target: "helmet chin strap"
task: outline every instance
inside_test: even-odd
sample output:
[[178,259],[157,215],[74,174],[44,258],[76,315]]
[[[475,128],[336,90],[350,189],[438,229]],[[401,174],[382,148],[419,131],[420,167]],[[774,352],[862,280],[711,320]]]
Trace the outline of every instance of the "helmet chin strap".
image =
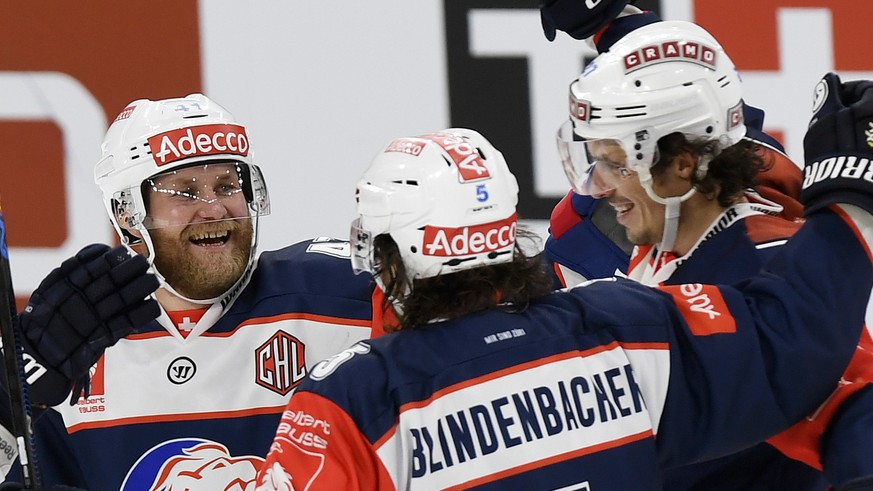
[[652,178],[650,174],[640,180],[641,184],[650,198],[659,203],[665,205],[665,219],[664,228],[661,241],[659,245],[659,250],[664,251],[670,251],[673,249],[677,235],[681,208],[681,204],[689,199],[697,190],[693,187],[681,196],[676,196],[664,198],[656,194],[652,187]]
[[[251,277],[256,256],[259,231],[259,215],[255,214],[253,218],[254,222],[254,228],[252,236],[251,248],[248,261],[246,268],[234,284],[223,293],[215,297],[208,299],[195,299],[184,296],[173,288],[158,269],[154,263],[156,252],[150,235],[147,229],[142,229],[142,238],[146,246],[151,253],[148,259],[151,271],[156,275],[162,288],[178,298],[191,303],[202,305],[211,305],[223,300],[232,292],[239,293]],[[228,308],[232,302],[228,302],[224,309]]]
[[[652,186],[653,180],[650,170],[646,169],[645,172],[639,172],[640,176],[640,182],[649,197],[653,200],[661,204],[665,205],[665,219],[664,228],[661,241],[659,247],[659,251],[672,251],[674,247],[678,231],[679,220],[681,212],[681,204],[691,198],[697,190],[693,185],[684,195],[664,198],[655,193]],[[705,155],[698,157],[695,172],[695,176],[698,180],[702,180],[708,172],[709,164],[714,156]]]

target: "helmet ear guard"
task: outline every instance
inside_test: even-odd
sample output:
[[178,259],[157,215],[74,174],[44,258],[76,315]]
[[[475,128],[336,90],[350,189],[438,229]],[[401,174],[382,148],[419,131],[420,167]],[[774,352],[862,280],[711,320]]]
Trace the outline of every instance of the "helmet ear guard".
[[357,209],[359,216],[353,223],[351,234],[354,268],[359,272],[377,273],[372,242],[378,235],[387,234],[396,242],[410,280],[431,277],[481,266],[511,261],[514,248],[517,217],[515,211],[518,187],[501,153],[477,132],[468,129],[453,128],[431,134],[393,140],[373,160],[357,186]]
[[120,234],[121,241],[124,245],[133,246],[142,242],[142,237],[133,233],[133,230],[140,229],[142,217],[137,218],[137,214],[129,201],[126,201],[122,196],[121,199],[113,199],[110,204],[112,210],[112,218],[117,230]]

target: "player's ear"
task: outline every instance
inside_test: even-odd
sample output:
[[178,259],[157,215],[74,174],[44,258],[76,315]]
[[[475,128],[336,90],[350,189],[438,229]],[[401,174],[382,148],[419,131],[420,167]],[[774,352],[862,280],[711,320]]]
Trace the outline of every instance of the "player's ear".
[[670,165],[673,172],[676,172],[679,177],[686,180],[690,180],[696,171],[697,170],[698,160],[697,155],[687,152],[681,152],[673,158],[673,160]]

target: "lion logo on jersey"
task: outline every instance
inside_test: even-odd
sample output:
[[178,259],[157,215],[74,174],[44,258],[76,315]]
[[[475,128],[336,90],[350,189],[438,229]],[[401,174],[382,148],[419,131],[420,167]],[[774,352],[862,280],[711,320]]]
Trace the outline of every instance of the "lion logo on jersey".
[[131,469],[122,484],[121,491],[145,490],[154,491],[216,491],[253,491],[255,487],[255,477],[264,460],[254,456],[233,457],[225,445],[204,439],[189,438],[167,441],[153,447],[142,456]]

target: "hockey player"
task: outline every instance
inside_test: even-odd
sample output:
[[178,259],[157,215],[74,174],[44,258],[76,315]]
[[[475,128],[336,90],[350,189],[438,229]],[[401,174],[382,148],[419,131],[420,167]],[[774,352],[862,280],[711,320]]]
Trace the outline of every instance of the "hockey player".
[[[355,346],[316,365],[290,400],[259,478],[259,490],[410,489],[551,489],[634,490],[661,489],[659,469],[736,451],[790,425],[823,399],[852,356],[873,278],[869,249],[873,188],[867,180],[842,181],[827,174],[811,180],[805,193],[808,221],[765,272],[733,288],[688,284],[652,289],[628,280],[601,281],[565,292],[547,294],[550,283],[515,240],[517,186],[502,157],[482,136],[470,130],[453,129],[434,134],[394,140],[377,156],[358,183],[358,218],[352,228],[353,266],[371,273],[391,298],[400,323],[399,331]],[[831,108],[811,131],[848,139],[867,123],[855,115],[873,114],[873,84],[850,86],[828,96],[848,109]],[[820,154],[808,154],[811,164],[826,156],[867,160],[873,157],[871,149],[819,145]],[[839,340],[819,328],[823,322],[833,323]],[[839,116],[839,126],[826,125]]]
[[[70,381],[42,394],[37,401],[55,405],[37,423],[36,432],[43,482],[95,490],[198,489],[249,489],[268,449],[280,415],[290,395],[313,363],[372,335],[371,285],[367,278],[352,275],[347,242],[323,237],[257,255],[257,237],[262,217],[271,210],[265,179],[253,159],[248,132],[227,110],[201,94],[176,99],[134,101],[118,115],[107,132],[95,176],[111,220],[125,246],[146,258],[159,280],[160,315],[102,352],[103,345],[95,347],[94,357],[83,364],[90,368],[90,382],[70,393]],[[22,328],[37,354],[52,351],[26,323]]]
[[[625,274],[633,244],[627,240],[625,230],[615,221],[615,214],[606,202],[570,191],[555,207],[550,218],[550,234],[546,242],[545,251],[547,258],[553,263],[560,286],[572,285],[588,279]],[[650,11],[642,11],[626,0],[608,0],[594,4],[572,0],[544,0],[540,4],[544,32],[549,40],[554,40],[557,28],[584,42],[600,53],[606,52],[616,42],[632,30],[661,21],[658,15]],[[757,142],[764,165],[756,178],[754,192],[749,191],[749,197],[755,199],[755,193],[774,204],[779,216],[791,221],[802,220],[802,208],[797,200],[800,192],[801,169],[787,157],[781,144],[763,131],[764,111],[743,102],[743,115],[746,128],[746,139]]]
[[[841,385],[841,393],[831,399],[830,409],[823,408],[805,429],[794,429],[770,442],[796,460],[787,459],[765,444],[742,454],[715,462],[667,472],[671,489],[685,489],[696,485],[711,489],[767,489],[789,487],[793,489],[820,489],[825,486],[820,471],[823,467],[830,481],[838,484],[873,476],[873,466],[862,456],[869,454],[855,435],[870,433],[863,421],[867,409],[856,409],[863,404],[873,408],[873,402],[851,402],[855,410],[840,410],[847,415],[835,419],[836,423],[828,433],[822,453],[826,460],[822,463],[818,454],[818,437],[840,401],[859,390],[859,385]],[[632,247],[615,226],[615,215],[605,201],[571,192],[553,211],[551,225],[551,235],[547,241],[545,252],[555,263],[556,272],[566,281],[572,283],[583,277],[599,277],[612,271],[627,272],[626,254]],[[586,40],[602,53],[632,30],[661,21],[654,13],[641,11],[625,0],[605,1],[595,5],[565,0],[551,0],[540,3],[546,37],[554,36],[554,29],[564,30],[574,38]],[[765,160],[763,171],[756,176],[756,192],[782,206],[779,216],[792,220],[798,219],[796,197],[800,186],[798,172],[783,153],[778,143],[761,131],[763,112],[743,104],[747,140],[754,141]],[[777,230],[785,225],[771,220],[770,224],[748,234],[751,241],[757,244],[758,261],[742,258],[742,253],[732,258],[744,266],[738,268],[711,256],[714,265],[703,267],[690,264],[677,268],[679,278],[667,281],[689,281],[690,276],[702,281],[717,281],[755,272],[754,264],[770,255],[778,245],[768,241],[761,229]],[[707,252],[696,251],[694,263],[702,265],[716,247],[709,247]],[[851,397],[859,401],[865,398],[866,389]],[[755,202],[755,194],[747,190],[746,197]],[[754,474],[737,470],[755,468]],[[737,222],[741,229],[746,219]],[[613,231],[606,239],[603,232]],[[839,431],[840,426],[852,429]]]
[[[577,193],[607,199],[635,246],[627,276],[651,286],[699,281],[717,283],[737,281],[755,274],[798,225],[774,217],[779,210],[747,190],[755,185],[761,163],[760,143],[749,138],[737,108],[742,104],[740,83],[728,58],[710,35],[691,23],[664,22],[640,27],[623,37],[571,86],[571,119],[562,129],[561,146],[568,174]],[[838,392],[811,422],[743,452],[714,461],[666,471],[665,481],[667,489],[822,489],[827,486],[818,454],[818,439],[839,403],[858,390],[857,400],[863,400],[863,383],[842,384]],[[831,449],[837,454],[825,468],[831,482],[839,487],[870,474],[858,468],[845,468],[853,460],[835,439]],[[849,380],[869,380],[870,337],[865,330],[857,355],[845,376]],[[679,56],[628,64],[646,48],[669,56],[674,46]],[[691,45],[702,55],[696,60],[687,59],[682,51]],[[840,81],[831,75],[821,85],[835,91]],[[631,117],[620,116],[630,105],[635,108]],[[596,262],[598,256],[587,256],[576,261]],[[613,167],[613,163],[628,161],[627,167]],[[714,63],[704,63],[707,51]],[[683,102],[667,108],[668,101]],[[566,239],[562,250],[569,251]]]

